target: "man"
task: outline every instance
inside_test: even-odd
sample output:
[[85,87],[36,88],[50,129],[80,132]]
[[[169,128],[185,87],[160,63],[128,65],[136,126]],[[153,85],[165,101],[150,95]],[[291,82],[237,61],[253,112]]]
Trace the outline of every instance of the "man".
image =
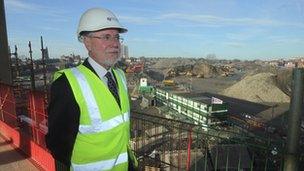
[[77,32],[78,40],[83,43],[88,51],[89,58],[85,60],[83,64],[73,68],[63,70],[55,73],[53,82],[51,88],[51,99],[48,110],[49,115],[48,120],[48,132],[46,136],[46,143],[48,148],[56,161],[56,170],[68,170],[71,168],[74,170],[117,170],[121,171],[126,170],[134,170],[137,163],[135,158],[129,147],[130,129],[129,114],[130,110],[125,77],[123,71],[112,66],[117,62],[120,51],[120,33],[124,33],[128,30],[122,27],[115,15],[108,10],[99,8],[94,8],[88,10],[81,16]]

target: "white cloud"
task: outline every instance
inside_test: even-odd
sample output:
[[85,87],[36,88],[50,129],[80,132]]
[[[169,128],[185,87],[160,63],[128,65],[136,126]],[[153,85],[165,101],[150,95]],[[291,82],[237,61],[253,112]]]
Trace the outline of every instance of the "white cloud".
[[40,6],[32,3],[24,2],[26,1],[16,0],[5,0],[5,3],[8,8],[13,10],[16,11],[28,12],[29,10],[32,11],[36,11],[40,9],[42,7]]
[[11,12],[24,13],[28,14],[30,13],[42,15],[46,15],[47,16],[56,18],[57,21],[67,21],[67,19],[64,19],[66,15],[64,14],[68,13],[64,10],[59,9],[54,7],[53,8],[45,6],[37,5],[39,4],[30,3],[25,1],[17,0],[5,0],[5,3],[7,11]]
[[246,26],[250,25],[259,26],[291,26],[304,27],[304,24],[300,23],[289,23],[268,19],[248,18],[228,18],[211,15],[192,14],[172,13],[168,13],[160,16],[159,19],[164,20],[170,20],[168,19],[179,21],[191,22],[194,24],[215,25],[222,26],[231,25],[242,26],[242,25]]
[[228,46],[238,48],[243,47],[246,45],[244,43],[236,42],[225,42],[224,44]]
[[56,27],[54,27],[42,26],[37,28],[48,31],[60,31],[60,29]]
[[292,37],[278,36],[273,36],[269,37],[269,38],[273,44],[279,45],[283,45],[298,44],[302,44],[304,43],[303,40],[304,39]]
[[[119,17],[125,21],[130,23],[142,25],[150,25],[160,23],[171,23],[177,26],[189,27],[189,26],[193,27],[202,26],[214,27],[233,26],[271,26],[276,27],[287,26],[304,28],[304,24],[302,23],[283,22],[281,21],[269,19],[253,18],[243,17],[245,18],[229,18],[212,15],[195,14],[177,13],[168,13],[153,17],[146,17],[124,16]],[[184,24],[186,23],[190,23],[192,24]]]
[[266,31],[268,30],[262,29],[250,29],[252,28],[244,30],[238,32],[230,33],[226,33],[226,38],[234,41],[244,41],[248,40],[252,38],[261,37],[261,35],[270,34]]
[[119,18],[122,22],[133,23],[131,24],[146,25],[152,25],[160,22],[155,19],[146,17],[142,17],[128,16],[120,16]]
[[142,42],[148,43],[152,43],[159,42],[162,40],[150,38],[131,38],[127,40],[129,41],[127,42],[132,43],[144,43]]
[[171,36],[176,37],[174,36],[179,37],[188,37],[193,38],[202,37],[202,34],[188,33],[174,33],[170,32],[172,33],[168,33],[162,32],[164,33],[155,33],[155,35],[164,36]]
[[[155,9],[149,8],[138,8],[133,6],[131,7],[122,6],[120,9],[122,10],[120,11],[126,11],[128,13],[138,13],[143,14],[152,13],[156,14],[154,13],[161,13],[161,11]],[[142,1],[143,0],[139,1],[142,2]]]

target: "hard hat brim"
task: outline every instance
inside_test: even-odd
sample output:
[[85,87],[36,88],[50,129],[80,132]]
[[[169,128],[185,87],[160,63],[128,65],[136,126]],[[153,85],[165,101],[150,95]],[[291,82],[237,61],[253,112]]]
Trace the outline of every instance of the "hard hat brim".
[[[116,29],[120,32],[118,33],[126,33],[128,30],[126,28],[122,27],[112,26],[113,27],[109,26],[101,29],[100,28],[97,30],[88,30],[85,32],[94,32],[103,30],[108,29]],[[81,31],[80,33],[77,33],[78,37],[78,40],[81,42],[83,42],[83,35],[81,35]]]

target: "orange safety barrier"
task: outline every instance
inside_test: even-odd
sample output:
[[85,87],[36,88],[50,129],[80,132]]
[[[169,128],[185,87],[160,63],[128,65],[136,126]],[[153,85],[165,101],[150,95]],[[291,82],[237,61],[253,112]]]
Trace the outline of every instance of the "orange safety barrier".
[[18,123],[17,124],[16,107],[16,103],[13,91],[13,88],[9,86],[4,84],[0,84],[0,119],[7,124],[12,127],[12,128],[17,127]]
[[28,109],[29,115],[34,124],[32,126],[31,124],[32,133],[32,137],[35,142],[39,145],[45,148],[46,146],[45,142],[44,137],[47,132],[47,116],[46,111],[45,94],[44,92],[34,91],[30,91],[28,94]]
[[47,132],[47,122],[46,101],[45,97],[46,97],[45,93],[41,91],[30,91],[28,94],[28,108],[29,116],[32,122],[33,123],[28,125],[31,129],[31,135],[32,141],[40,148],[34,148],[36,153],[33,157],[35,157],[34,161],[36,161],[41,165],[45,166],[49,170],[53,170],[52,167],[54,167],[54,160],[48,152],[46,148],[45,139],[45,135]]
[[45,141],[44,137],[47,131],[47,119],[46,110],[45,95],[43,92],[20,89],[18,91],[14,90],[15,87],[3,84],[0,84],[0,132],[7,140],[7,141],[12,143],[13,147],[17,148],[28,156],[39,165],[42,170],[53,171],[55,170],[55,163],[53,158],[46,148]]

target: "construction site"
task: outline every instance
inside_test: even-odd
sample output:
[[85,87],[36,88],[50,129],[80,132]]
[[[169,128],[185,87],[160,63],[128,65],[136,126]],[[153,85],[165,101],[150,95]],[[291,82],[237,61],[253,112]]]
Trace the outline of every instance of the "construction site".
[[[301,120],[300,110],[297,106],[290,103],[291,97],[302,106],[303,98],[303,90],[295,87],[302,83],[303,79],[292,87],[286,79],[277,75],[282,71],[271,72],[268,68],[264,71],[252,64],[255,68],[249,71],[250,66],[240,62],[220,62],[216,64],[203,59],[182,59],[124,58],[116,65],[125,71],[128,82],[128,87],[131,105],[131,146],[139,163],[140,170],[155,171],[170,171],[180,170],[193,171],[244,170],[271,171],[286,170],[293,168],[300,168],[304,166],[303,130],[303,122],[297,122],[294,133],[288,125],[296,120]],[[42,37],[40,37],[41,52],[41,59],[33,60],[30,40],[28,46],[29,58],[25,60],[18,58],[18,47],[9,48],[7,40],[5,21],[4,4],[1,0],[1,10],[0,27],[1,41],[0,56],[1,60],[0,93],[0,170],[55,170],[55,161],[46,147],[45,136],[48,130],[48,116],[47,109],[49,102],[49,91],[53,73],[61,68],[77,66],[83,60],[73,56],[72,62],[50,59]],[[294,112],[298,113],[297,118],[289,115]],[[288,78],[296,81],[297,77],[291,78],[291,73]],[[292,149],[296,149],[297,154],[293,153]]]
[[[142,170],[252,170],[282,170],[283,166],[286,134],[285,126],[281,127],[271,123],[275,117],[280,126],[286,124],[284,118],[277,119],[286,112],[286,105],[273,106],[260,104],[212,93],[192,91],[189,86],[180,86],[172,79],[150,82],[144,76],[145,68],[142,62],[135,64],[126,62],[126,73],[129,80],[128,85],[132,104],[131,119],[132,127],[131,131],[132,139],[132,147],[136,154]],[[47,122],[48,88],[51,80],[44,76],[40,85],[35,83],[35,77],[28,79],[18,79],[17,74],[22,72],[18,70],[17,63],[12,63],[12,85],[1,83],[1,134],[5,140],[31,159],[35,163],[44,170],[54,170],[54,161],[45,146],[44,137],[47,131]],[[50,74],[45,71],[42,75]],[[16,56],[18,53],[10,53]]]

